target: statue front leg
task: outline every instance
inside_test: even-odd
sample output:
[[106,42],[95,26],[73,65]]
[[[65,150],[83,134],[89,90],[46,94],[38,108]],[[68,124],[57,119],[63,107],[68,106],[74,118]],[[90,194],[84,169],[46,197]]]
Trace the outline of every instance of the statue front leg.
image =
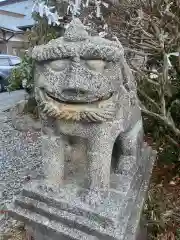
[[90,204],[96,204],[101,202],[102,197],[103,197],[105,192],[108,190],[110,182],[110,175],[111,161],[113,145],[113,141],[111,141],[111,138],[106,136],[107,135],[103,135],[100,137],[89,140],[87,152],[88,160],[88,179],[89,187],[88,194],[85,195],[85,201],[89,203]]
[[59,188],[63,181],[64,177],[64,141],[63,136],[55,136],[43,135],[42,138],[42,151],[43,163],[46,186],[49,186],[53,188]]

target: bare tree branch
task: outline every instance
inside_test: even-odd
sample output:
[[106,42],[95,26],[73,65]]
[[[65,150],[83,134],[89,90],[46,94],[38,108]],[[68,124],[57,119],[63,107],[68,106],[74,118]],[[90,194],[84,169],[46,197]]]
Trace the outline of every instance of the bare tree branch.
[[173,139],[173,138],[168,135],[165,135],[168,140],[174,145],[179,148],[180,147],[180,143],[179,143]]
[[147,100],[154,105],[159,112],[160,112],[160,109],[157,103],[151,98],[143,91],[139,89],[138,88],[138,92]]
[[141,104],[140,104],[142,112],[151,117],[152,117],[157,120],[161,122],[164,126],[169,128],[176,136],[180,137],[180,130],[173,125],[172,122],[171,122],[164,116],[162,116],[158,114],[148,110]]
[[158,82],[151,79],[145,74],[144,74],[143,70],[144,71],[143,69],[142,71],[138,69],[133,65],[132,64],[133,69],[146,79],[147,81],[148,82],[159,87],[160,85]]
[[130,48],[124,47],[124,50],[128,52],[132,52],[140,56],[144,56],[143,57],[147,56],[151,56],[153,54],[149,53],[143,53],[145,52],[135,50]]

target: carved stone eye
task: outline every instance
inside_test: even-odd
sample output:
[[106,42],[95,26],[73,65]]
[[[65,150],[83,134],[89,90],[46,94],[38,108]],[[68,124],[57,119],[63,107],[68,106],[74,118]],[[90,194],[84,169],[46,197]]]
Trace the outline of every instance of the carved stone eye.
[[86,64],[88,67],[88,68],[97,72],[103,72],[104,69],[106,65],[106,62],[102,60],[88,60],[87,59]]
[[70,60],[68,59],[62,59],[60,60],[55,60],[50,62],[49,64],[52,69],[56,71],[61,71],[68,67],[70,63]]

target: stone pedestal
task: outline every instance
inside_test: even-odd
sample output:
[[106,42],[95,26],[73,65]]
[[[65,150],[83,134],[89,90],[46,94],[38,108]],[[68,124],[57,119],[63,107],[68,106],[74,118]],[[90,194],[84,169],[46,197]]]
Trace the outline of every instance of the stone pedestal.
[[12,216],[26,223],[28,236],[35,240],[82,239],[135,240],[139,234],[139,224],[150,177],[155,158],[155,154],[149,147],[144,146],[141,152],[141,160],[138,165],[133,157],[125,157],[121,160],[119,168],[122,170],[118,173],[112,173],[111,176],[110,187],[108,191],[104,192],[106,196],[102,202],[93,206],[82,201],[81,194],[83,189],[74,184],[69,184],[64,186],[58,192],[51,188],[47,189],[43,186],[43,182],[32,182],[23,189],[22,193],[9,208],[11,216]]

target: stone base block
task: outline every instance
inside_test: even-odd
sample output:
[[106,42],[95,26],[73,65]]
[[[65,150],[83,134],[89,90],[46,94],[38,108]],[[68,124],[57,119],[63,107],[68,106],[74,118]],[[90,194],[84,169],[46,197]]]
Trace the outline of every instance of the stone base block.
[[[139,165],[135,164],[134,158],[128,157],[122,159],[120,166],[121,172],[111,174],[111,186],[108,192],[104,193],[105,197],[102,202],[96,205],[90,205],[82,201],[81,194],[84,190],[76,185],[66,185],[59,190],[51,189],[49,188],[45,190],[43,186],[43,182],[33,182],[25,187],[21,194],[9,208],[11,216],[12,216],[25,222],[27,226],[27,233],[35,240],[77,239],[78,240],[82,239],[117,240],[135,240],[139,231],[139,222],[141,217],[141,213],[148,186],[155,157],[155,153],[148,147],[144,147],[142,151],[142,157]],[[129,165],[127,163],[129,159]]]

